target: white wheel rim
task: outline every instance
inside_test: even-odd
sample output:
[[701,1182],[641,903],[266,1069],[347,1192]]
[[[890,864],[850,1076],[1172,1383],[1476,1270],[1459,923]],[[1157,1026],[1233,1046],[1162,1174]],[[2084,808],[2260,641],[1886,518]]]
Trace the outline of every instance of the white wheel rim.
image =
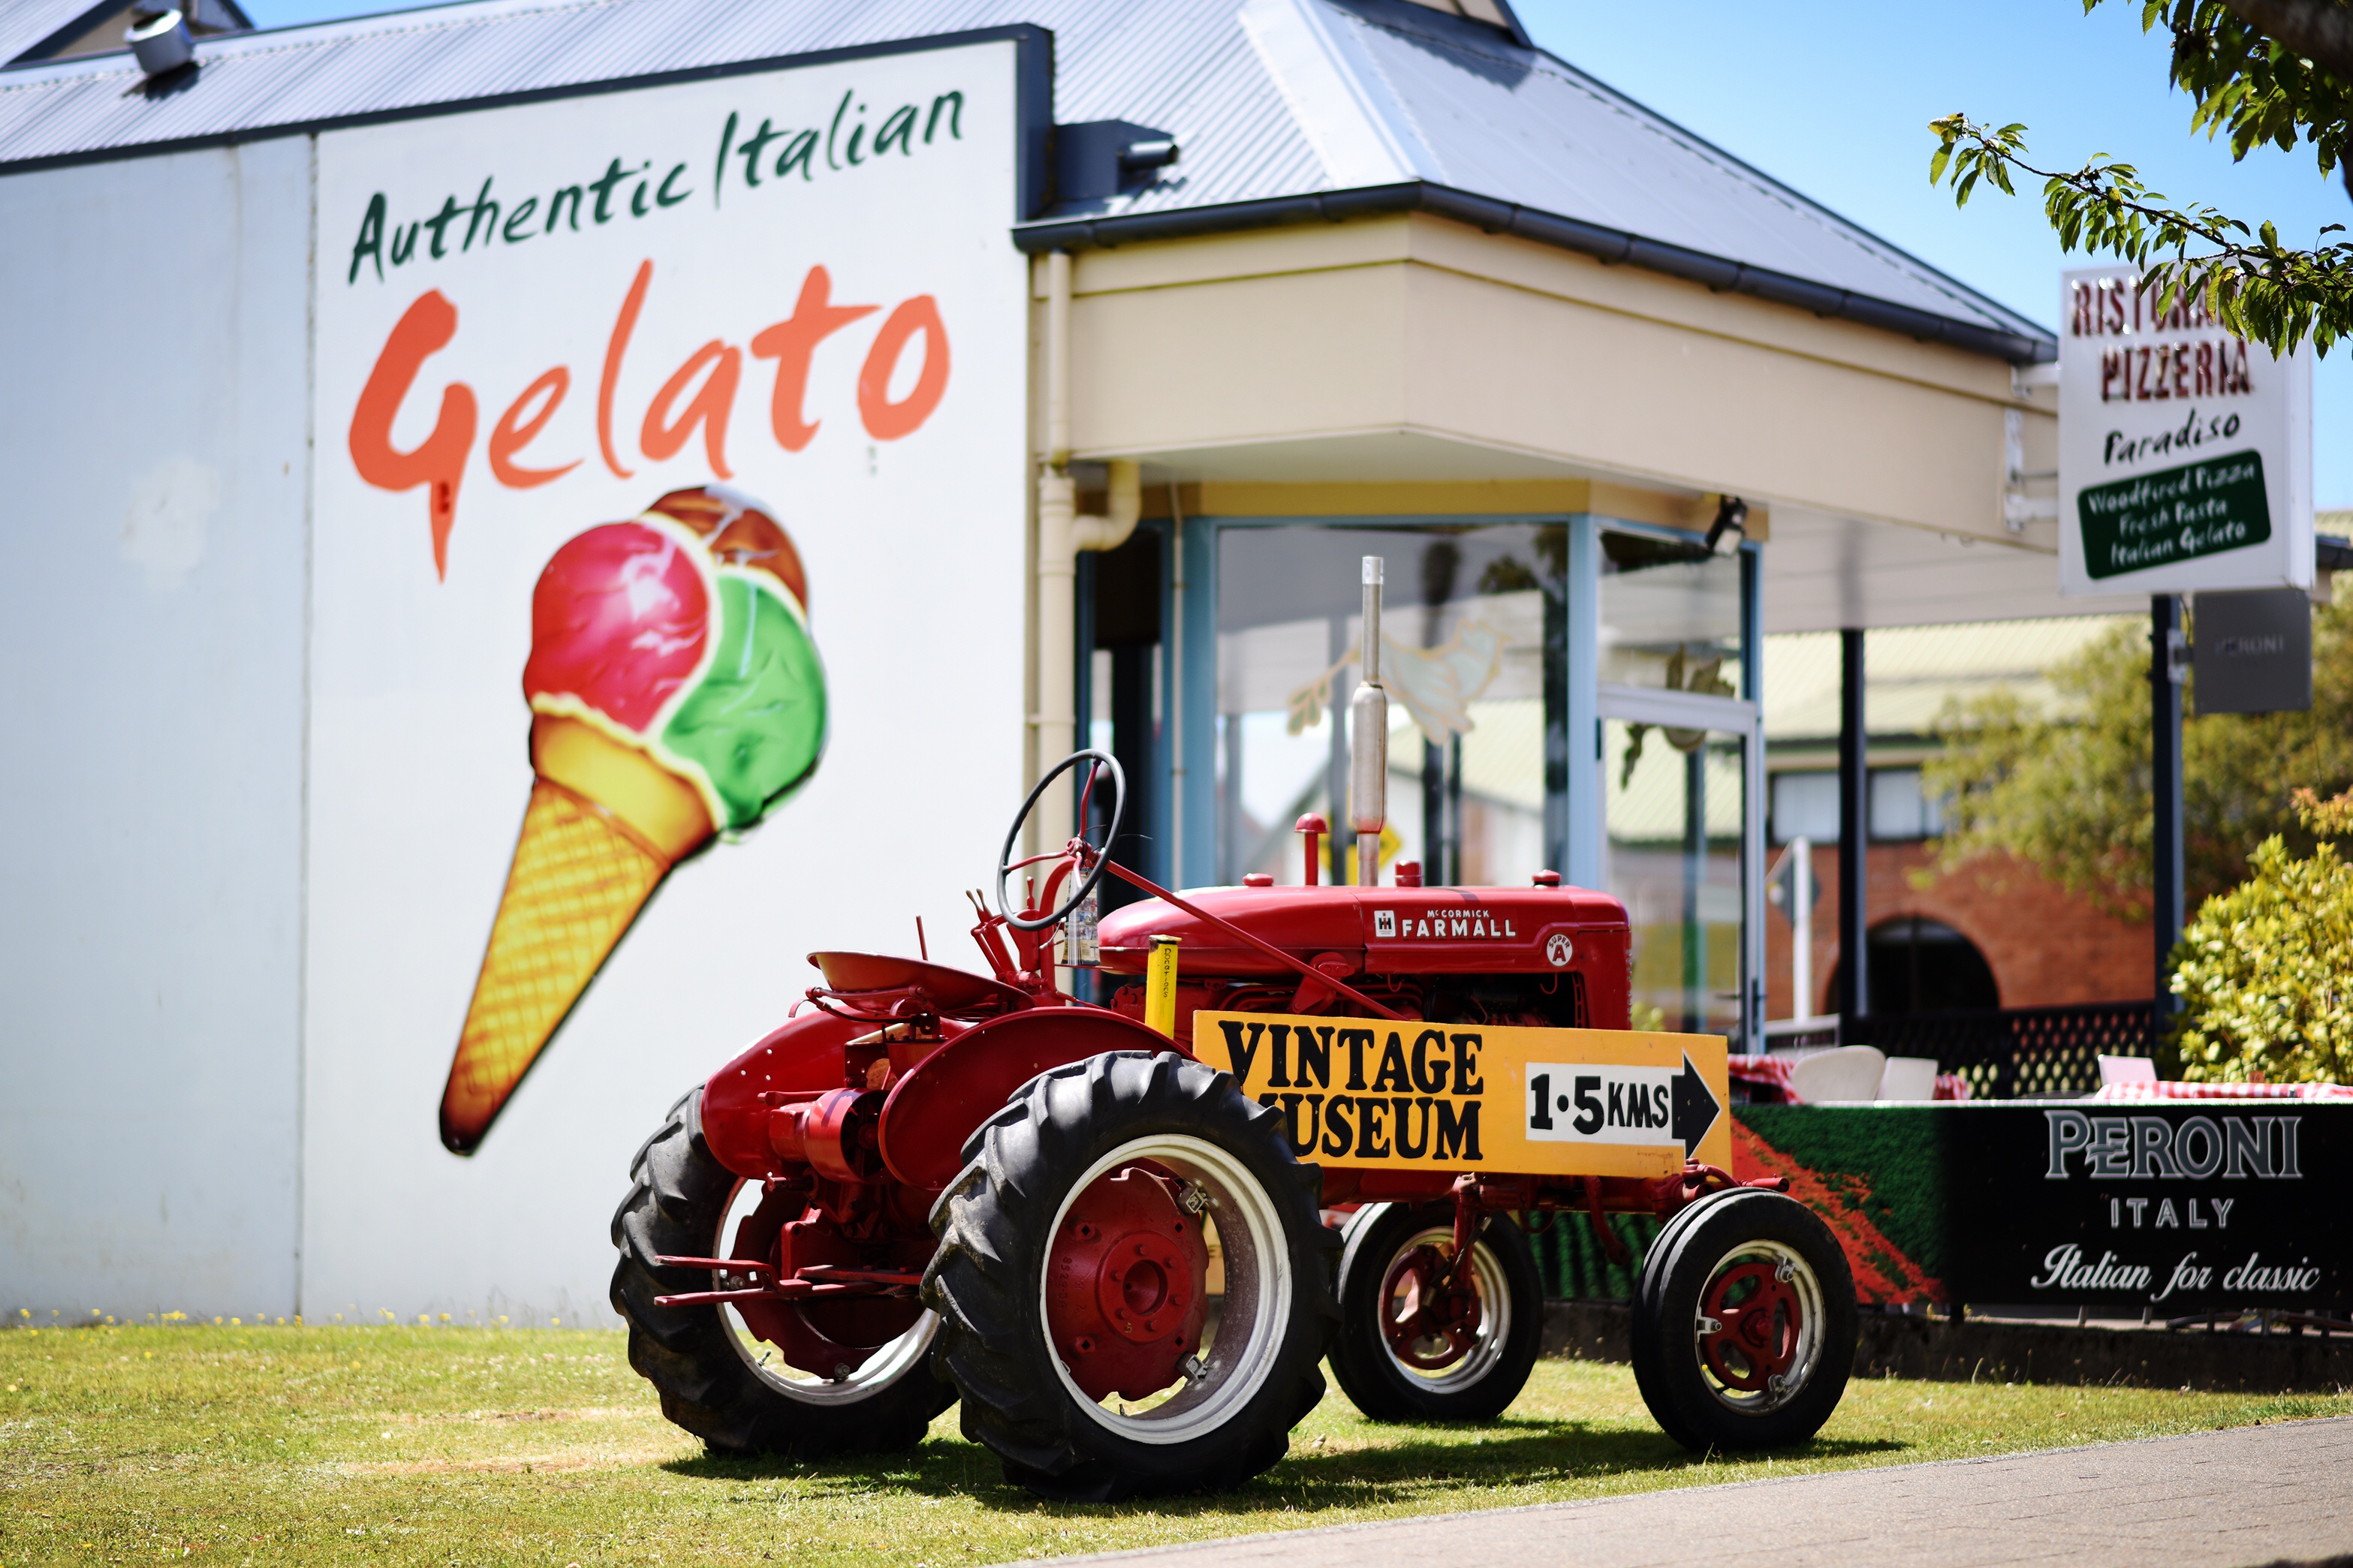
[[[763,1384],[789,1400],[810,1405],[845,1405],[870,1399],[918,1365],[927,1354],[940,1327],[936,1314],[925,1310],[913,1328],[872,1352],[860,1366],[839,1380],[823,1377],[786,1363],[779,1348],[754,1335],[734,1305],[723,1303],[717,1306],[723,1331],[731,1348]],[[718,1229],[712,1258],[729,1258],[740,1226],[758,1205],[762,1184],[746,1182],[738,1184]],[[736,1275],[718,1288],[740,1289],[750,1285],[749,1276]]]
[[[1722,1405],[1745,1415],[1762,1415],[1787,1404],[1810,1384],[1822,1355],[1825,1319],[1823,1292],[1814,1271],[1800,1252],[1780,1242],[1760,1239],[1743,1242],[1729,1249],[1709,1271],[1700,1289],[1693,1328],[1693,1350],[1704,1384]],[[1701,1318],[1704,1317],[1707,1299],[1716,1280],[1730,1268],[1752,1261],[1790,1269],[1789,1281],[1799,1300],[1798,1341],[1781,1387],[1751,1392],[1723,1385],[1709,1368],[1702,1347]]]
[[[1282,1218],[1271,1196],[1252,1172],[1231,1152],[1200,1138],[1170,1133],[1130,1141],[1094,1162],[1069,1188],[1047,1233],[1049,1250],[1079,1197],[1095,1182],[1124,1166],[1151,1161],[1203,1189],[1213,1203],[1203,1215],[1216,1228],[1223,1258],[1225,1291],[1214,1342],[1198,1353],[1203,1372],[1178,1384],[1175,1393],[1147,1408],[1131,1412],[1100,1404],[1081,1389],[1047,1334],[1044,1346],[1055,1373],[1071,1398],[1098,1424],[1119,1436],[1147,1444],[1174,1445],[1214,1434],[1234,1417],[1271,1376],[1292,1307],[1293,1284]],[[1043,1256],[1039,1268],[1039,1321],[1042,1330],[1050,1318]]]
[[[1436,1371],[1419,1368],[1399,1357],[1386,1331],[1390,1302],[1387,1298],[1377,1303],[1381,1321],[1376,1325],[1384,1354],[1399,1373],[1432,1394],[1452,1394],[1475,1385],[1490,1374],[1503,1357],[1512,1329],[1512,1306],[1501,1260],[1482,1238],[1472,1245],[1472,1282],[1480,1300],[1480,1321],[1471,1348],[1456,1362]],[[1386,1282],[1399,1259],[1416,1247],[1430,1246],[1451,1250],[1453,1235],[1451,1225],[1421,1229],[1401,1241],[1382,1265],[1381,1279]]]

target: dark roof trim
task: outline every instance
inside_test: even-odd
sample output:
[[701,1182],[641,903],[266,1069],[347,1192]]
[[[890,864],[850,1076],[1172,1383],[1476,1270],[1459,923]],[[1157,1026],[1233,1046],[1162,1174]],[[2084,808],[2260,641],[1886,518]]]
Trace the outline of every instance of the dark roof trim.
[[1036,223],[1015,228],[1015,244],[1025,252],[1039,253],[1420,211],[1594,257],[1608,264],[1625,263],[1701,284],[1716,292],[1736,292],[2016,363],[2048,363],[2056,360],[2056,339],[2004,331],[1925,311],[1788,275],[1428,182],[1417,181],[1368,188],[1166,211]]
[[[48,35],[0,63],[0,68],[47,62],[56,54],[89,35],[98,26],[122,12],[126,0],[96,0]],[[215,37],[256,30],[253,23],[236,0],[185,0],[182,7],[197,37]],[[128,50],[127,37],[114,45],[114,50]]]

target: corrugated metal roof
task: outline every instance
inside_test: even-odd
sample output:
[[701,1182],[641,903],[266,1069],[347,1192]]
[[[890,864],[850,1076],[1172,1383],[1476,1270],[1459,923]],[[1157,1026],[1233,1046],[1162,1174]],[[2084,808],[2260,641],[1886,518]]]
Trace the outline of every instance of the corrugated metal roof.
[[1029,248],[1414,207],[2012,359],[2050,357],[2050,334],[1551,57],[1516,45],[1504,31],[1401,0],[476,0],[470,4],[205,41],[195,77],[152,94],[127,58],[111,56],[0,71],[0,169],[235,139],[824,51],[1027,23],[1055,33],[1058,120],[1124,119],[1170,131],[1183,148],[1182,163],[1134,196],[1050,212],[1020,234]]
[[[1965,702],[2000,689],[2009,689],[2033,713],[2047,715],[2059,711],[2059,695],[2049,676],[2052,668],[2123,624],[2146,628],[2146,618],[2097,616],[1873,630],[1870,635],[1866,672],[1866,730],[1874,736],[1925,735],[1932,732],[1950,700]],[[1768,635],[1764,640],[1764,722],[1768,742],[1834,739],[1840,728],[1841,644],[1835,631]]]

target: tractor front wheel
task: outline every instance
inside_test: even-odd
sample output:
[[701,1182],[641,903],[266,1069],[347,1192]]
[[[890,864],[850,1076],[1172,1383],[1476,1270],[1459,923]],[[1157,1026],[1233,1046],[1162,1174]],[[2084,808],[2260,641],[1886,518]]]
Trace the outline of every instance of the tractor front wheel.
[[1812,1437],[1839,1404],[1852,1367],[1859,1331],[1852,1272],[1837,1239],[1808,1206],[1785,1195],[1754,1188],[1731,1190],[1703,1200],[1662,1234],[1645,1260],[1631,1327],[1633,1368],[1645,1403],[1666,1434],[1692,1450],[1741,1450],[1800,1444]]
[[1319,1222],[1320,1172],[1296,1162],[1276,1113],[1240,1096],[1228,1075],[1174,1053],[1117,1051],[1054,1068],[1029,1082],[965,1145],[965,1165],[932,1211],[939,1247],[925,1278],[924,1299],[943,1321],[937,1357],[961,1394],[964,1434],[997,1452],[1009,1479],[1050,1499],[1092,1501],[1228,1488],[1266,1470],[1287,1452],[1289,1432],[1323,1396],[1320,1363],[1337,1315],[1329,1280],[1338,1239]]
[[1348,1226],[1340,1275],[1341,1330],[1334,1343],[1330,1364],[1343,1389],[1362,1414],[1377,1421],[1485,1421],[1502,1414],[1525,1386],[1540,1349],[1543,1307],[1541,1280],[1529,1240],[1516,1224],[1504,1215],[1484,1215],[1466,1268],[1452,1272],[1453,1205],[1384,1204],[1360,1210]]
[[[885,1300],[828,1306],[824,1321],[772,1325],[805,1346],[828,1332],[845,1346],[830,1377],[797,1369],[731,1305],[660,1306],[656,1297],[712,1289],[712,1272],[661,1267],[659,1257],[764,1257],[774,1242],[776,1215],[761,1213],[758,1183],[744,1184],[712,1156],[700,1133],[698,1089],[681,1100],[633,1161],[631,1188],[613,1218],[611,1236],[621,1255],[609,1289],[612,1305],[628,1324],[628,1361],[657,1388],[664,1415],[721,1453],[773,1453],[798,1459],[903,1449],[921,1442],[932,1419],[955,1400],[954,1389],[935,1378],[927,1361],[939,1325],[934,1314]],[[845,1304],[881,1322],[862,1333]],[[790,1306],[764,1309],[814,1319],[818,1312]],[[722,1276],[731,1286],[753,1283],[744,1277]]]

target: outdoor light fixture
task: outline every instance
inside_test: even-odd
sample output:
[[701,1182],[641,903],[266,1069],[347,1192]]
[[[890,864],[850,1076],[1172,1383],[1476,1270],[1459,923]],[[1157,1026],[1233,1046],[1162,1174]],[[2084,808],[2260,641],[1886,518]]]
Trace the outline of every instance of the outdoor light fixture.
[[195,58],[194,38],[183,12],[172,8],[134,22],[126,36],[142,72],[149,78],[159,77],[189,64]]
[[1138,139],[1130,142],[1120,152],[1118,162],[1123,176],[1134,176],[1176,163],[1179,157],[1179,147],[1174,139],[1166,137]]
[[1716,514],[1705,536],[1705,547],[1712,554],[1727,555],[1735,553],[1745,537],[1745,526],[1749,509],[1742,499],[1728,494],[1722,497]]
[[1119,120],[1061,123],[1054,127],[1055,200],[1062,203],[1095,201],[1134,193],[1154,182],[1159,170],[1177,163],[1181,152],[1174,136],[1166,131]]

